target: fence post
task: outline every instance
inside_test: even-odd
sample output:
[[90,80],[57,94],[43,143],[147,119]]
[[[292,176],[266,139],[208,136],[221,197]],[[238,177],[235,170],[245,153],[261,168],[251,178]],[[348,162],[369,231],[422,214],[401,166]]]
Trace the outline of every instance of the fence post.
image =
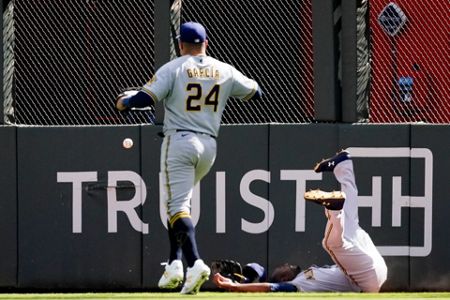
[[333,16],[334,12],[334,0],[312,0],[312,17],[313,39],[314,83],[315,120],[320,121],[339,121],[341,113],[340,108],[340,90],[338,82],[337,70],[338,60],[338,43]]
[[342,87],[342,121],[344,122],[353,123],[358,121],[357,110],[357,46],[356,48],[357,40],[357,27],[356,14],[357,6],[356,4],[357,0],[346,0],[341,2],[342,16],[342,42],[341,46],[342,68],[342,79],[341,83]]
[[[170,61],[170,6],[172,1],[164,0],[155,0],[155,67],[155,72],[159,68],[166,63]],[[158,125],[163,123],[164,117],[164,110],[162,102],[158,102],[155,107],[156,111],[156,118],[155,123]]]

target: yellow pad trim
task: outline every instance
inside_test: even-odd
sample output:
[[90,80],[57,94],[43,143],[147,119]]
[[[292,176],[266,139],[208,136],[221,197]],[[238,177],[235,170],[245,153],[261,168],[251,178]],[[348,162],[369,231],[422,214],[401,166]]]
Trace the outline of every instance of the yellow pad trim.
[[187,212],[180,212],[176,214],[170,218],[169,222],[171,227],[173,227],[173,224],[178,220],[182,218],[191,218],[190,214]]

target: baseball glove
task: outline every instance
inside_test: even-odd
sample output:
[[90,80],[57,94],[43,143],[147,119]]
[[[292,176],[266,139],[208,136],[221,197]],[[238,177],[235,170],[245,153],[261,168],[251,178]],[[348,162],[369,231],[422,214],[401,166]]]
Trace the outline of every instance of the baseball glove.
[[236,261],[228,259],[220,259],[222,260],[218,260],[212,261],[211,265],[211,269],[212,275],[219,273],[223,276],[231,279],[236,282],[241,282],[246,279],[245,278],[242,274],[242,268],[240,263]]

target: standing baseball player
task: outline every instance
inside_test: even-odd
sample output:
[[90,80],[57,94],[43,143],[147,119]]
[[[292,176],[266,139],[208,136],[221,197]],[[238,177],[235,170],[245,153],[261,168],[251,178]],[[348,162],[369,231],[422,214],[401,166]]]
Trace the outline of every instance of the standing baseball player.
[[[261,98],[262,93],[257,82],[247,77],[230,65],[206,55],[208,42],[205,28],[200,23],[188,22],[180,26],[179,47],[182,56],[162,66],[135,96],[119,95],[116,104],[117,109],[122,111],[132,107],[146,107],[160,101],[164,104],[165,114],[163,130],[164,138],[161,148],[160,166],[163,179],[162,185],[164,188],[163,195],[167,209],[170,250],[169,261],[158,284],[159,288],[170,289],[177,288],[184,281],[181,294],[194,294],[198,292],[202,284],[209,278],[210,270],[200,257],[195,236],[195,232],[190,213],[190,202],[194,186],[206,175],[215,161],[216,153],[216,143],[223,111],[230,96],[239,98],[244,101]],[[185,279],[182,261],[182,253],[187,263],[187,270]]]
[[327,220],[322,246],[330,255],[336,265],[321,267],[313,266],[302,272],[298,266],[286,264],[275,269],[272,275],[271,283],[258,283],[244,284],[236,283],[218,273],[214,275],[214,281],[217,286],[233,291],[246,292],[293,292],[297,291],[304,292],[319,292],[323,291],[346,292],[378,292],[387,277],[387,267],[383,258],[378,251],[367,233],[359,226],[357,196],[357,191],[353,169],[353,164],[349,152],[342,151],[336,155],[317,164],[314,169],[317,172],[333,171],[336,178],[341,183],[341,191],[326,192],[319,190],[313,190],[305,193],[305,200],[313,202],[325,207],[325,213]]

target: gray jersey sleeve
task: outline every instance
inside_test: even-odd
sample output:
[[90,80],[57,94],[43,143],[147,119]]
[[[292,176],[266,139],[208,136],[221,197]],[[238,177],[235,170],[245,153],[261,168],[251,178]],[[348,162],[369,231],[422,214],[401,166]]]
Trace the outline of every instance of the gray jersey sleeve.
[[244,75],[239,71],[234,68],[232,69],[233,75],[233,84],[231,94],[231,96],[239,98],[244,101],[247,101],[253,97],[253,96],[256,92],[258,88],[258,86],[257,82],[249,78]]
[[173,76],[170,68],[166,65],[158,70],[151,80],[146,83],[143,87],[142,90],[151,96],[155,102],[159,101],[167,97],[170,92],[172,88],[173,82]]

